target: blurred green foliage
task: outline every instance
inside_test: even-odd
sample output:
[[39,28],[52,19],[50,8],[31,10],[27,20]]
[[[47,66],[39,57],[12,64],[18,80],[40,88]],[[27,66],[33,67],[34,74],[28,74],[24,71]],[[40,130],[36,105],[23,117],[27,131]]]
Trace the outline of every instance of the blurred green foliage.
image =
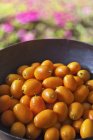
[[0,3],[0,49],[7,47],[7,46],[15,43],[20,42],[36,39],[49,38],[64,38],[77,40],[90,43],[93,44],[93,1],[85,0],[70,0],[72,1],[64,0],[45,0],[43,3],[42,0],[23,0],[22,2],[18,0],[13,0],[15,1],[9,0],[1,0]]

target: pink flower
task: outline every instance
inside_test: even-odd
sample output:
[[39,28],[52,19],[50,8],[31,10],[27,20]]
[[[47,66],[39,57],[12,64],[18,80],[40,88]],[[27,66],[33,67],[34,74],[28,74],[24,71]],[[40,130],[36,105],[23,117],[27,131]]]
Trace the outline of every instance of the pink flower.
[[19,30],[17,34],[21,42],[27,41],[35,39],[35,37],[34,33],[28,32],[25,30]]
[[35,11],[30,11],[28,12],[21,13],[17,15],[16,16],[16,21],[17,19],[20,23],[25,24],[29,22],[38,21],[39,19],[39,13]]
[[74,16],[69,13],[64,13],[66,12],[60,13],[62,12],[58,12],[54,14],[54,16],[56,24],[62,27],[64,27],[65,26],[67,22],[74,22],[75,20],[75,18],[73,17]]
[[64,36],[65,38],[70,39],[72,36],[72,32],[70,30],[66,30],[68,31],[65,31]]
[[22,37],[26,34],[26,30],[22,29],[20,29],[17,33],[18,36],[21,37]]
[[85,15],[89,15],[93,12],[91,8],[92,7],[87,6],[83,8],[83,12]]
[[12,32],[14,28],[13,27],[11,24],[12,23],[6,23],[2,24],[1,28],[6,32],[8,33]]
[[72,2],[68,3],[67,3],[63,5],[65,9],[66,7],[67,11],[71,11],[75,9],[76,8],[74,3],[70,3]]

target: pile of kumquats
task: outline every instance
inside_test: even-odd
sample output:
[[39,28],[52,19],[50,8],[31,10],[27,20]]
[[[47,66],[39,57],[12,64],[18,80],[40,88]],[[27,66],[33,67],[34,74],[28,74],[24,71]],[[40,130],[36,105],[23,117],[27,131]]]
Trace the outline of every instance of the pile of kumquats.
[[93,80],[90,80],[90,73],[86,70],[81,68],[81,65],[77,62],[71,62],[67,65],[60,63],[54,63],[50,60],[46,60],[41,63],[37,62],[33,63],[29,66],[27,65],[23,65],[18,68],[15,74],[9,74],[6,78],[5,83],[0,85],[0,120],[3,125],[9,129],[11,134],[18,137],[34,140],[38,139],[39,136],[42,135],[44,140],[60,140],[58,139],[67,140],[71,140],[75,139],[78,134],[82,138],[93,137]]

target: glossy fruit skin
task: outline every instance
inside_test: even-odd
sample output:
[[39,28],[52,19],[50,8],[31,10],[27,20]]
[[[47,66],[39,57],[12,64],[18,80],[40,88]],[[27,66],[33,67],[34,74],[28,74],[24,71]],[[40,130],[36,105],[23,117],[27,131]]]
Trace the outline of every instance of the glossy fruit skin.
[[27,80],[28,79],[34,78],[34,74],[35,68],[31,66],[32,67],[29,67],[25,68],[23,72],[22,73],[23,78]]
[[48,103],[54,103],[57,99],[57,94],[54,90],[50,88],[45,88],[47,89],[43,90],[42,95],[43,100]]
[[84,133],[83,128],[81,131],[81,135],[88,135],[92,135],[93,129],[91,126],[93,125],[93,101],[92,97],[93,91],[93,80],[90,80],[90,73],[86,70],[82,70],[80,64],[77,62],[72,62],[67,65],[60,63],[54,63],[50,60],[45,60],[42,62],[35,62],[29,65],[23,65],[17,68],[16,74],[9,74],[6,78],[5,84],[0,85],[0,116],[1,122],[4,126],[9,128],[11,133],[16,136],[23,138],[33,139],[34,140],[39,138],[37,137],[43,134],[44,140],[55,140],[59,139],[66,140],[72,140],[78,137],[75,135],[80,135],[80,130],[84,120],[88,119],[91,121],[92,119],[92,124],[89,122],[84,125],[90,131],[85,130],[87,134]]
[[86,83],[86,84],[91,92],[92,89],[93,91],[93,80],[88,80]]
[[16,119],[14,114],[13,111],[9,110],[8,110],[4,112],[3,112],[1,116],[1,122],[4,126],[9,127],[14,123]]
[[87,99],[89,103],[93,104],[93,91],[90,91],[89,96],[88,94],[88,99]]
[[60,66],[64,66],[64,64],[60,63],[54,63],[54,69],[55,69]]
[[31,122],[31,123],[27,125],[26,130],[26,134],[27,138],[31,139],[36,140],[41,133],[42,130],[41,129],[36,127],[34,124],[34,122]]
[[74,93],[75,101],[82,103],[83,102],[86,100],[89,94],[89,89],[86,87],[88,86],[82,85],[81,86],[80,85]]
[[63,86],[58,86],[60,87],[57,87],[55,91],[56,91],[58,98],[59,101],[62,101],[66,103],[67,104],[71,104],[74,100],[74,96],[72,92],[67,88]]
[[80,128],[83,122],[83,119],[81,117],[80,119],[73,122],[73,124],[72,124],[75,129],[76,133],[80,133]]
[[53,111],[57,114],[58,118],[58,121],[61,122],[62,122],[67,118],[68,114],[68,109],[67,105],[63,102],[58,102],[54,104]]
[[71,140],[75,139],[76,135],[74,128],[70,125],[65,125],[61,127],[60,131],[61,139],[64,140]]
[[11,85],[11,89],[9,90],[11,90],[11,94],[14,98],[19,99],[20,99],[23,94],[22,87],[24,83],[22,80],[14,80]]
[[93,109],[89,110],[88,118],[93,121],[93,110],[91,110]]
[[70,70],[67,66],[63,65],[64,66],[60,66],[55,69],[55,76],[62,77],[62,79],[65,75],[70,74]]
[[28,65],[23,65],[19,67],[18,66],[17,73],[20,75],[22,75],[22,73],[25,69],[26,67],[27,69]]
[[77,87],[78,87],[84,84],[84,81],[78,76],[74,76],[75,81],[76,79]]
[[57,128],[53,127],[49,128],[48,128],[45,133],[44,136],[44,140],[59,140],[59,130]]
[[21,103],[27,106],[28,107],[30,107],[30,97],[26,95],[25,95],[21,97],[20,102]]
[[50,78],[46,78],[43,82],[44,83],[42,83],[45,88],[49,88],[56,89],[56,87],[63,85],[63,82],[61,78],[57,77],[48,77]]
[[74,76],[69,74],[70,75],[66,75],[63,80],[64,86],[72,91],[72,92],[76,90],[77,86],[77,84],[74,78]]
[[83,105],[82,104],[78,102],[75,102],[71,104],[69,108],[69,116],[72,120],[76,120],[80,119],[83,114],[84,110]]
[[10,95],[10,86],[6,84],[2,84],[1,86],[0,84],[0,96],[5,95]]
[[24,82],[24,78],[20,75],[16,74],[9,74],[6,78],[6,83],[9,85],[11,85],[14,80],[23,80]]
[[80,134],[81,138],[84,138],[93,137],[93,121],[89,119],[85,119],[87,120],[84,120],[81,126],[80,130]]
[[41,65],[40,64],[39,62],[35,62],[31,64],[32,67],[36,68]]
[[26,130],[25,125],[20,122],[15,122],[12,126],[10,132],[12,135],[22,138],[25,136]]
[[72,62],[67,65],[70,70],[72,74],[76,74],[81,68],[80,64],[77,62]]
[[11,100],[10,96],[6,95],[4,95],[0,97],[0,113],[4,111],[5,111],[11,107]]
[[41,96],[33,96],[30,101],[30,109],[33,113],[35,115],[42,111],[46,109],[45,103],[44,102]]
[[20,100],[13,98],[11,98],[11,104],[10,109],[13,110],[13,107],[20,102],[18,101]]
[[42,62],[41,65],[43,65],[48,66],[52,71],[54,68],[54,66],[52,61],[50,60],[46,60]]
[[84,82],[88,81],[90,78],[90,73],[86,70],[82,70],[78,71],[77,75],[82,79],[83,79]]
[[52,71],[48,66],[44,65],[39,65],[41,66],[38,66],[35,70],[34,74],[35,78],[39,80],[43,80],[51,76],[52,75]]
[[42,89],[42,85],[38,80],[34,79],[30,79],[28,80],[24,83],[22,87],[23,93],[29,96],[33,96],[40,93]]
[[33,117],[33,114],[31,110],[26,106],[21,103],[17,104],[14,106],[13,111],[17,119],[21,122],[25,124],[26,124],[32,121]]
[[43,111],[42,111],[35,116],[34,121],[36,127],[41,128],[48,128],[54,125],[57,121],[57,116],[55,112],[52,111],[54,110],[47,109]]

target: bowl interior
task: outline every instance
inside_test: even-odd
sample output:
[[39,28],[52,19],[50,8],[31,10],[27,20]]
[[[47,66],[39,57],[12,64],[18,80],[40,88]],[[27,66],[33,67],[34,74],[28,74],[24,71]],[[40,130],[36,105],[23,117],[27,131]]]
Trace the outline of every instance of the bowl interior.
[[[7,75],[7,74],[16,72],[17,67],[23,64],[30,64],[37,61],[40,62],[44,60],[45,59],[49,59],[53,61],[54,63],[59,62],[65,63],[66,64],[72,61],[79,61],[82,66],[83,67],[87,69],[91,72],[91,76],[93,73],[93,46],[88,44],[83,43],[71,40],[61,39],[47,39],[45,40],[40,40],[30,41],[22,43],[16,44],[12,46],[0,51],[0,83],[4,82],[4,80]],[[6,132],[8,130],[4,129],[0,124],[0,129],[5,131]],[[14,137],[11,137],[11,139],[9,134],[9,136],[10,140],[14,139]],[[2,133],[1,131],[0,133]],[[5,136],[5,133],[4,134]]]

